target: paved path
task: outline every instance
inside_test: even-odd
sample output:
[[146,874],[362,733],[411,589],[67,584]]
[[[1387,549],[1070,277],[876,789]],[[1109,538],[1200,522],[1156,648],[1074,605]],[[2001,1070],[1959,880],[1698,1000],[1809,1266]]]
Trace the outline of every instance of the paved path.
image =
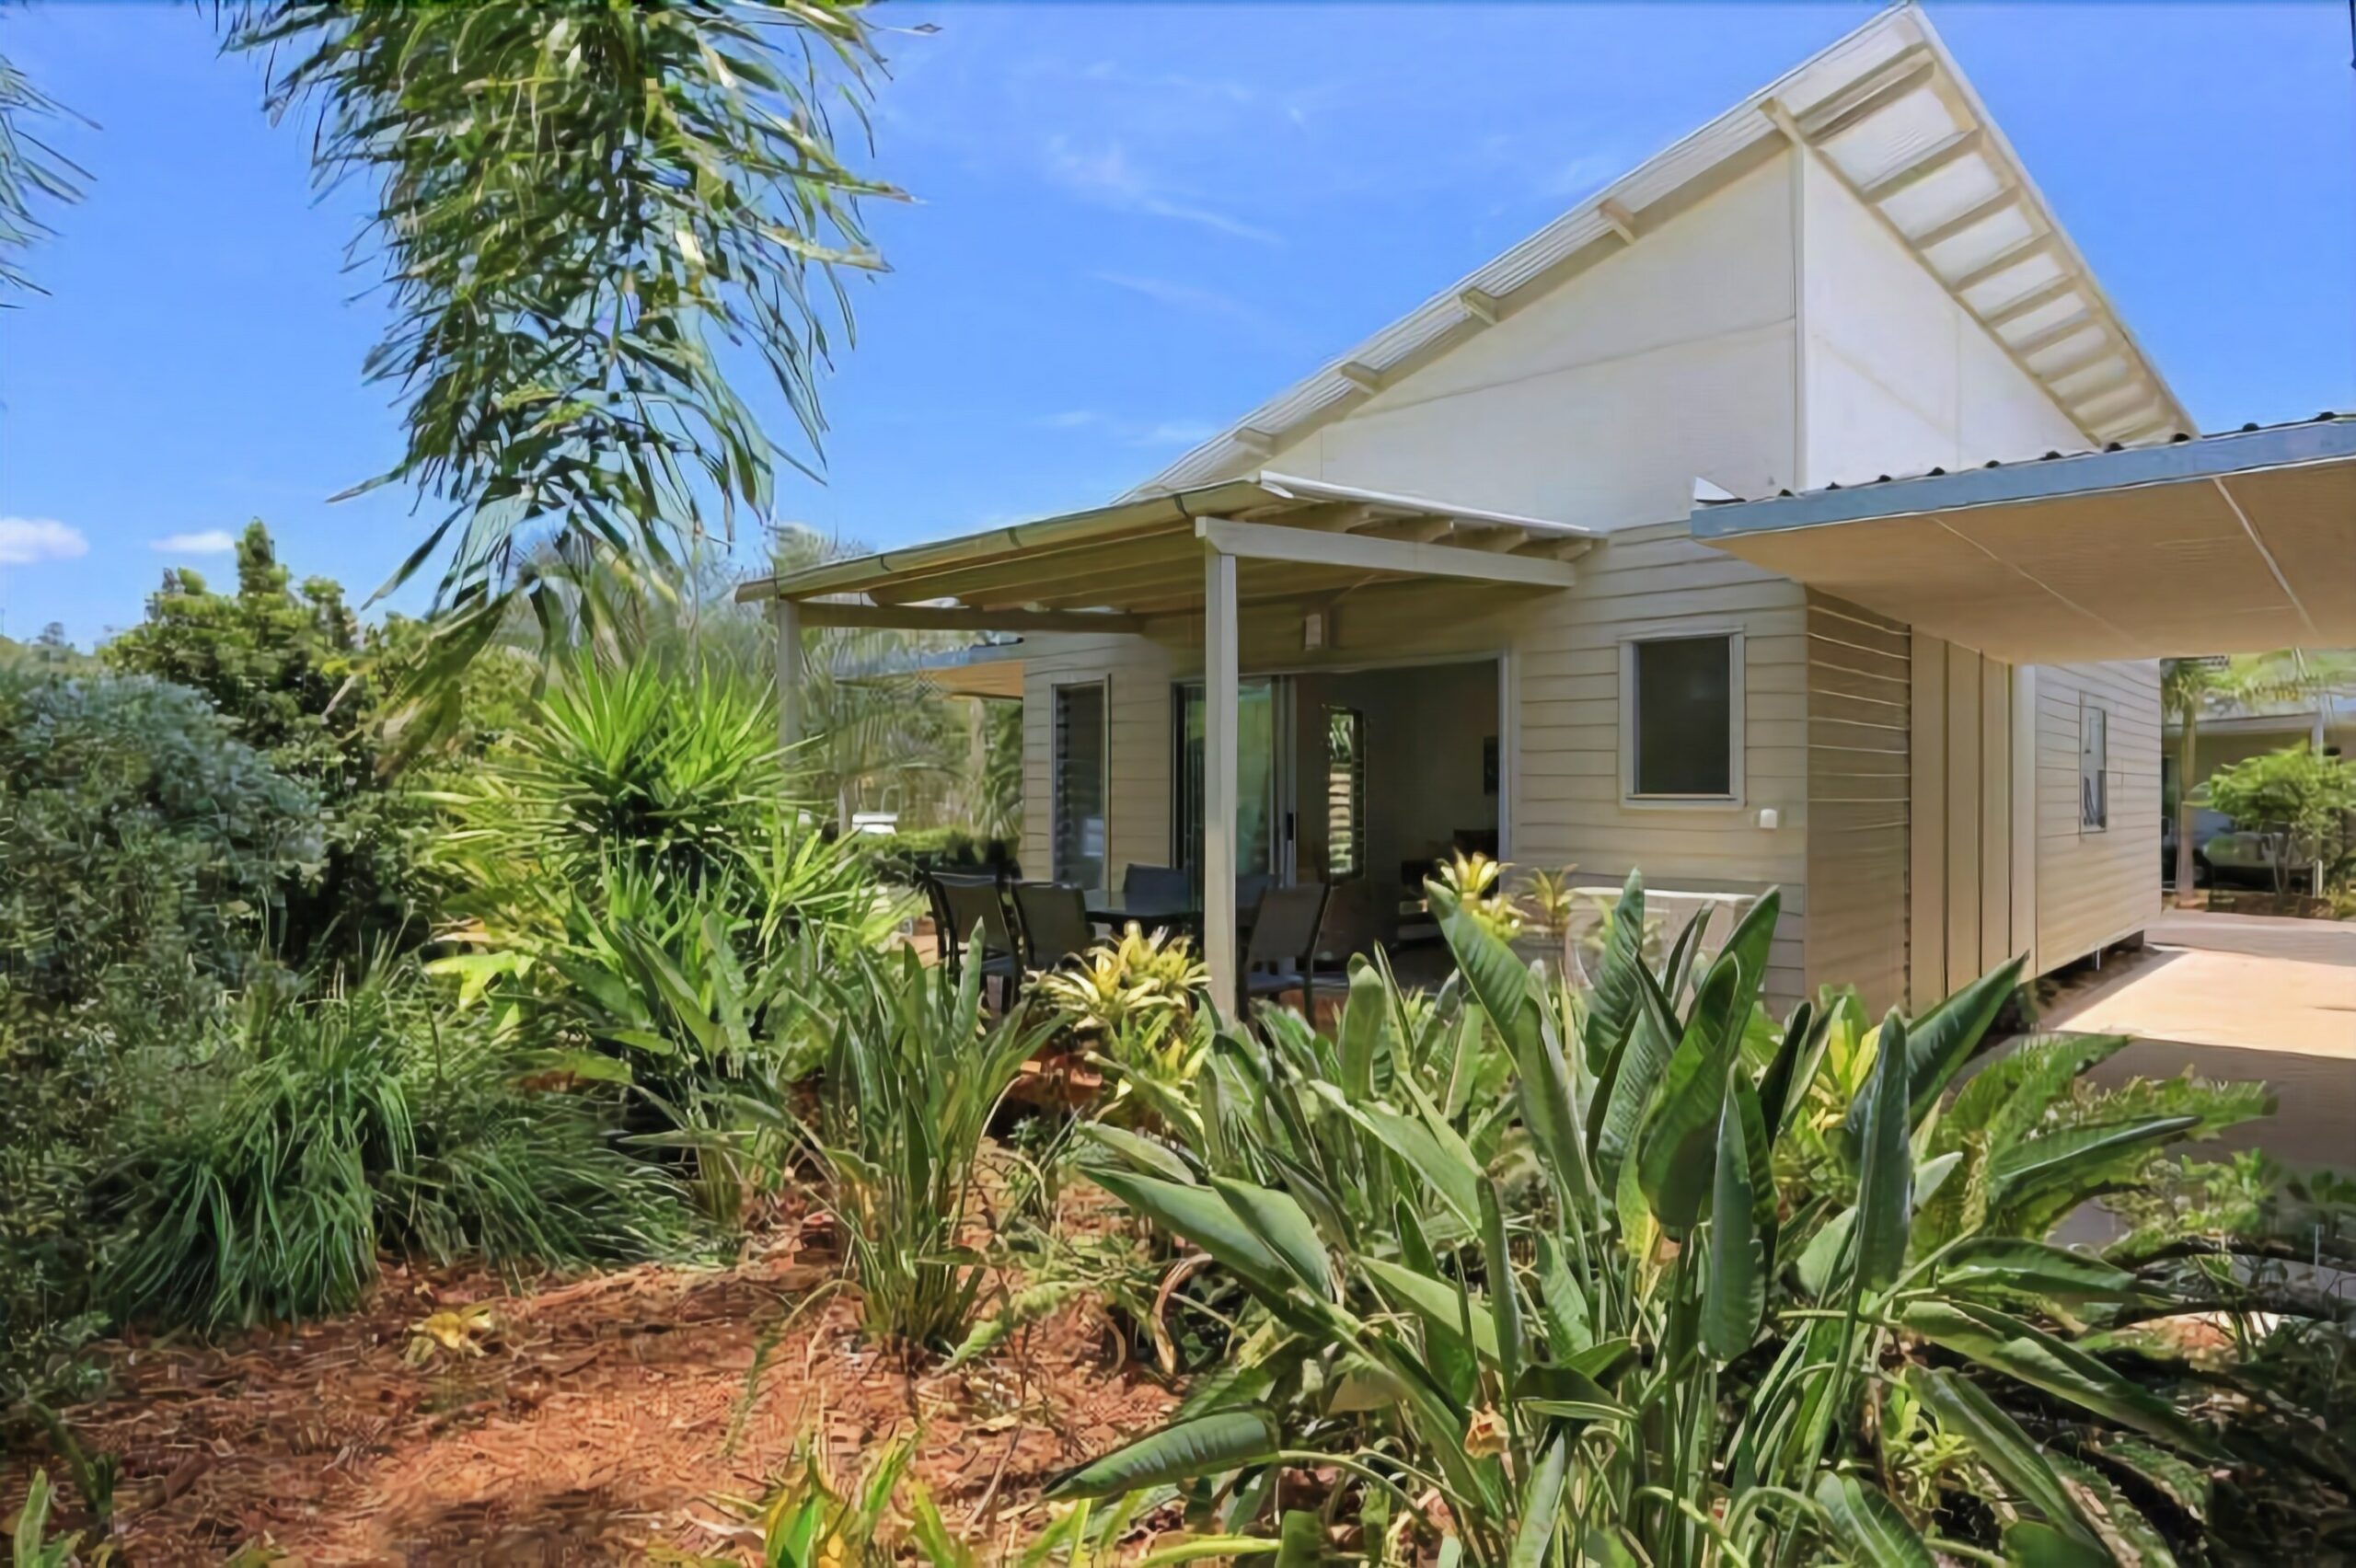
[[2145,950],[2112,960],[2095,979],[2061,998],[2039,1021],[2043,1031],[2133,1034],[2138,1040],[2095,1074],[2101,1082],[2175,1075],[2189,1067],[2204,1078],[2265,1080],[2281,1101],[2278,1116],[2207,1146],[2216,1150],[2260,1145],[2286,1164],[2356,1167],[2356,924],[2171,910],[2148,931]]

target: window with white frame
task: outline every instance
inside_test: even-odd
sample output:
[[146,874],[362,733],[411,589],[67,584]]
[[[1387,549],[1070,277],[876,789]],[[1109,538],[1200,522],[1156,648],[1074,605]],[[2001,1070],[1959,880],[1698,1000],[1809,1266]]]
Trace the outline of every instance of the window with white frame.
[[1737,630],[1699,634],[1681,633],[1629,639],[1621,644],[1621,750],[1623,796],[1634,802],[1732,804],[1742,798],[1742,637]]
[[1054,721],[1051,873],[1056,881],[1094,889],[1104,885],[1107,849],[1108,743],[1105,684],[1095,682],[1054,687]]
[[2081,708],[2081,744],[2079,761],[2080,828],[2082,832],[2104,831],[2108,828],[2107,710],[2088,703]]

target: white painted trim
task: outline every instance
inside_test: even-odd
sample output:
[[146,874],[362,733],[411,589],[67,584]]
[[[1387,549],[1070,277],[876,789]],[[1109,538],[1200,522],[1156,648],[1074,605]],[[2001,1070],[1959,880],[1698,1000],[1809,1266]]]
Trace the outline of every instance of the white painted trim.
[[2038,882],[2040,828],[2038,792],[2038,680],[2035,665],[2014,665],[2012,672],[2011,794],[2010,830],[2012,951],[2027,955],[2027,975],[2043,974],[2038,951]]
[[1576,569],[1568,561],[1446,546],[1207,518],[1195,521],[1195,533],[1210,549],[1228,557],[1422,576],[1454,577],[1531,586],[1566,588],[1576,582]]
[[1497,859],[1509,861],[1514,850],[1514,829],[1519,793],[1520,753],[1519,744],[1520,709],[1516,655],[1508,645],[1495,655],[1498,681],[1497,708],[1498,744]]
[[1213,548],[1206,551],[1204,674],[1206,720],[1203,862],[1204,952],[1214,1006],[1225,1016],[1237,1017],[1239,966],[1236,923],[1237,813],[1240,792],[1240,617],[1237,600],[1238,565],[1235,556]]
[[[1699,811],[1738,811],[1746,807],[1745,628],[1739,623],[1634,628],[1618,640],[1619,690],[1618,743],[1622,806],[1635,810]],[[1729,665],[1729,794],[1697,796],[1640,794],[1636,790],[1637,673],[1634,647],[1651,642],[1721,638],[1727,639]]]
[[793,601],[775,600],[772,617],[776,631],[774,680],[777,691],[779,744],[781,749],[791,750],[800,743],[803,729],[803,665],[801,609]]

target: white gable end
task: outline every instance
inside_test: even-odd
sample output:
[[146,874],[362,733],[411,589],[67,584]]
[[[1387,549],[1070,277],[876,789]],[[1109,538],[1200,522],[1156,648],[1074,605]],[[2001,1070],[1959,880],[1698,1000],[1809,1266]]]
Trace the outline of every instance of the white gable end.
[[1519,309],[1265,460],[1268,468],[1370,489],[1426,494],[1610,530],[1684,517],[1697,474],[1743,495],[1792,484],[1795,439],[1794,290],[1790,155],[1784,154]]

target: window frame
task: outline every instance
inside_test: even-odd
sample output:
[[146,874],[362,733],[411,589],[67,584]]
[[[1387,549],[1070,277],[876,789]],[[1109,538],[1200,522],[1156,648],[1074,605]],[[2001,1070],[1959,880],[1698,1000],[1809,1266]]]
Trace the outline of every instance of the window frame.
[[[1324,780],[1325,805],[1323,880],[1333,883],[1361,879],[1368,875],[1368,834],[1367,830],[1369,770],[1367,755],[1370,728],[1365,710],[1346,704],[1327,702],[1321,705],[1326,727]],[[1348,870],[1335,870],[1335,837],[1334,819],[1334,760],[1332,740],[1335,720],[1344,720],[1353,732],[1353,750],[1349,757],[1346,786],[1349,818]]]
[[[2081,836],[2107,834],[2110,827],[2109,817],[2108,709],[2082,693],[2079,708],[2077,773],[2077,831]],[[2099,752],[2094,755],[2095,767],[2091,776],[2095,787],[2091,803],[2088,797],[2089,714],[2096,717],[2100,738]],[[2089,821],[2088,805],[2096,807],[2096,815]]]
[[[1709,623],[1705,624],[1667,624],[1624,632],[1618,640],[1619,686],[1618,738],[1621,803],[1626,809],[1670,811],[1733,811],[1744,809],[1747,798],[1746,770],[1745,629],[1740,624]],[[1728,792],[1722,794],[1640,793],[1637,779],[1639,724],[1638,648],[1647,643],[1724,639],[1727,646],[1729,686],[1728,718]]]
[[1089,679],[1054,681],[1049,686],[1049,763],[1046,848],[1050,881],[1067,882],[1059,857],[1065,771],[1063,752],[1064,732],[1059,711],[1062,695],[1066,690],[1095,688],[1100,694],[1103,742],[1100,747],[1098,783],[1105,838],[1099,886],[1109,886],[1113,869],[1112,799],[1110,778],[1112,715],[1110,674]]

